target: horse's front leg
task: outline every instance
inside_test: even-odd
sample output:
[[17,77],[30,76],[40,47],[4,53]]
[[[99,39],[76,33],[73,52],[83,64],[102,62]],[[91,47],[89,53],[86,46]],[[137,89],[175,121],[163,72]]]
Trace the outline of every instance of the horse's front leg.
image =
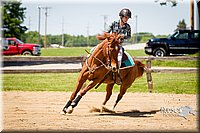
[[123,96],[126,92],[126,90],[130,87],[128,86],[127,86],[122,83],[122,85],[120,87],[120,93],[119,93],[116,101],[113,107],[113,111],[120,100],[121,100]]
[[74,90],[72,94],[71,95],[70,99],[69,100],[64,107],[62,111],[63,111],[62,114],[65,113],[63,114],[67,113],[67,110],[69,106],[70,106],[72,102],[75,98],[77,94],[80,90],[87,79],[88,75],[88,72],[84,71],[82,71],[79,76],[78,79],[78,81]]
[[87,92],[92,88],[98,83],[98,80],[92,80],[94,81],[90,81],[89,83],[84,89],[80,90],[79,95],[72,101],[70,105],[67,109],[66,112],[70,114],[71,113],[73,112],[73,108],[75,108],[78,104],[82,97],[83,96],[87,93],[85,92]]
[[112,91],[114,84],[114,83],[110,84],[107,84],[106,89],[106,96],[104,101],[102,105],[105,105],[110,98],[111,94],[112,96]]

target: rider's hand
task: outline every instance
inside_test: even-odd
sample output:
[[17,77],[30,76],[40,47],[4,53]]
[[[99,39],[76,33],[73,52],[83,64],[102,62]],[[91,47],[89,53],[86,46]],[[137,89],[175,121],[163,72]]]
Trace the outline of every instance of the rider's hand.
[[121,37],[123,40],[125,35],[123,33],[122,35],[121,33]]

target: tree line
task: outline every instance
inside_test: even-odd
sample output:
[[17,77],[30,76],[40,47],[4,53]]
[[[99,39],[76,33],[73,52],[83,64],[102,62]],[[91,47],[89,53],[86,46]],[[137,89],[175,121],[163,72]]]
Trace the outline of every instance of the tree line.
[[[75,35],[64,34],[64,46],[67,47],[80,47],[91,46],[95,46],[100,42],[96,37],[96,35],[88,36],[88,37],[81,35],[73,36]],[[145,32],[141,32],[143,33],[137,33],[137,37],[134,33],[131,38],[132,39],[127,40],[126,43],[143,43],[150,39],[151,38],[158,37],[156,36],[155,36],[151,33]],[[38,43],[38,32],[36,31],[30,31],[28,32],[23,34],[20,39],[25,42]],[[62,43],[62,35],[53,35],[49,34],[48,36],[47,34],[47,46],[51,44],[56,44],[61,45]],[[42,46],[44,45],[44,35],[40,35],[41,37],[39,44]],[[159,35],[159,37],[166,37],[166,35]]]

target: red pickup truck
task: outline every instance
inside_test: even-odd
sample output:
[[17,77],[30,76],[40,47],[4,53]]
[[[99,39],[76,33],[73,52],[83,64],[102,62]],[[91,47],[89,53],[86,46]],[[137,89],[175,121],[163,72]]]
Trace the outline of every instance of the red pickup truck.
[[36,44],[24,43],[18,39],[16,38],[3,38],[1,41],[3,49],[2,50],[2,54],[5,55],[20,55],[18,54],[23,55],[33,55],[37,56],[41,55],[41,49],[40,45]]

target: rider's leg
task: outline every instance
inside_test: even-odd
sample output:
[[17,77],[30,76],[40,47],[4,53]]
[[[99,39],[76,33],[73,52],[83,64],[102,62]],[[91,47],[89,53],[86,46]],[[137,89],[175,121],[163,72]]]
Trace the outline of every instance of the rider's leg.
[[[121,67],[122,59],[124,51],[123,47],[121,46],[119,47],[118,60],[118,68],[120,68]],[[122,82],[120,76],[119,78],[119,74],[117,74],[116,77],[116,82],[119,86],[121,83]]]
[[118,59],[118,66],[120,69],[121,66],[123,53],[123,49],[121,45],[119,48]]

